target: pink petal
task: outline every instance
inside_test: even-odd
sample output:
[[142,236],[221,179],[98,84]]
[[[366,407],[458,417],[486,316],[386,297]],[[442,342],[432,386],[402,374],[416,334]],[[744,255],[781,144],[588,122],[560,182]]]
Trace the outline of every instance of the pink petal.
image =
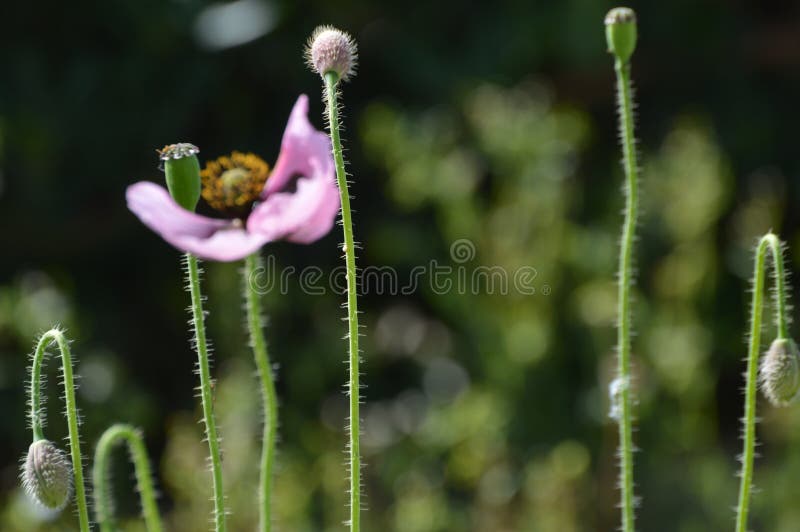
[[249,234],[241,227],[228,220],[210,218],[193,213],[179,206],[171,197],[165,188],[150,182],[139,182],[127,188],[126,195],[129,208],[143,223],[179,250],[191,253],[201,258],[219,261],[232,261],[240,259],[259,249],[269,239],[263,234]]
[[190,253],[204,259],[222,262],[229,262],[239,260],[257,251],[270,239],[266,235],[246,232],[244,228],[231,227],[219,230],[208,238],[201,238],[191,235],[162,235],[165,240],[177,248]]
[[280,153],[262,194],[262,199],[283,188],[294,174],[310,175],[312,171],[311,162],[318,161],[321,167],[325,165],[321,161],[332,161],[330,141],[327,134],[315,129],[308,120],[308,99],[307,95],[301,95],[293,107],[283,136]]
[[176,234],[193,235],[197,237],[209,237],[217,230],[230,224],[229,221],[202,216],[187,210],[176,203],[165,188],[150,182],[139,182],[128,187],[126,193],[126,197],[129,209],[146,225],[151,229],[161,235],[168,234]]
[[300,226],[297,230],[287,236],[286,239],[292,242],[304,244],[313,242],[321,238],[330,232],[334,225],[340,206],[340,199],[338,187],[331,182],[330,186],[321,187],[322,189],[317,196],[317,202],[313,210],[309,207],[311,214]]
[[312,170],[309,175],[298,178],[296,190],[292,192],[280,192],[272,194],[256,207],[248,220],[248,231],[265,235],[270,241],[282,239],[300,243],[309,243],[320,238],[329,232],[333,226],[340,205],[338,189],[334,180],[333,160],[327,159],[321,168],[316,160],[311,163]]

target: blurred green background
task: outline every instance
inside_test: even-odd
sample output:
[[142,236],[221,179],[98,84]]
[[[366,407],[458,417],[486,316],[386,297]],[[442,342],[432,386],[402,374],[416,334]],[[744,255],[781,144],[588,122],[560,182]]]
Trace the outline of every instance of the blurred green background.
[[[415,532],[610,531],[616,527],[616,427],[608,417],[607,389],[614,368],[616,255],[622,203],[611,60],[605,51],[602,17],[613,4],[588,0],[400,3],[242,0],[235,2],[112,0],[101,2],[6,2],[0,44],[0,343],[0,530],[9,532],[74,530],[74,514],[50,515],[32,506],[17,485],[18,462],[31,440],[25,418],[26,359],[38,334],[57,323],[67,327],[78,362],[85,455],[110,423],[121,420],[143,427],[156,467],[161,507],[173,531],[207,531],[211,508],[193,367],[179,254],[138,222],[125,206],[124,189],[136,180],[161,181],[154,149],[178,140],[199,144],[203,161],[235,149],[253,151],[274,163],[287,114],[299,93],[311,94],[313,123],[322,128],[320,80],[303,66],[302,44],[317,24],[329,22],[352,32],[360,47],[360,72],[343,90],[360,266],[391,266],[405,279],[417,265],[534,267],[536,294],[438,293],[424,282],[409,294],[366,293],[360,301],[364,328],[364,530]],[[632,65],[638,100],[643,205],[637,253],[634,358],[638,404],[636,473],[640,530],[697,532],[733,528],[751,252],[757,237],[772,228],[788,241],[787,269],[800,270],[800,166],[796,132],[800,109],[800,6],[794,1],[681,1],[636,3],[641,40]],[[275,502],[278,531],[342,531],[345,518],[345,327],[339,294],[306,295],[294,277],[287,293],[265,295],[272,358],[277,364],[281,435]],[[238,264],[206,264],[210,336],[215,344],[216,403],[223,439],[232,531],[253,530],[260,411],[252,361],[244,336]],[[787,532],[800,530],[800,408],[772,409],[762,401],[752,529]],[[276,268],[318,266],[328,273],[341,263],[339,229],[314,245],[269,244]],[[114,476],[119,510],[131,530],[142,530],[128,464],[120,450]],[[49,439],[67,436],[53,362],[49,372]],[[476,255],[462,264],[451,260],[451,245],[469,239]]]

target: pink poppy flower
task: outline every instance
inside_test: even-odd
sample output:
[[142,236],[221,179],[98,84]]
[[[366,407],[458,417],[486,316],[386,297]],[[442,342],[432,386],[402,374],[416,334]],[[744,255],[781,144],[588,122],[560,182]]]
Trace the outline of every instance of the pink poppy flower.
[[150,182],[140,182],[128,187],[126,194],[129,209],[146,225],[179,250],[191,253],[203,259],[227,262],[244,258],[268,242],[282,240],[308,244],[327,234],[333,226],[340,203],[329,139],[326,134],[315,129],[308,120],[308,97],[302,94],[294,106],[284,133],[279,156],[271,173],[265,163],[255,155],[234,152],[231,157],[222,157],[208,164],[202,173],[202,197],[225,218],[213,218],[189,211],[177,204],[164,187]]

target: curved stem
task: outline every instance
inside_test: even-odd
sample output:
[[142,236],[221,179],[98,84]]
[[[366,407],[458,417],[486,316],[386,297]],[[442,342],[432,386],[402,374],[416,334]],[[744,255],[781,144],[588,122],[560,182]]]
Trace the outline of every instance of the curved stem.
[[776,306],[775,322],[778,338],[783,339],[788,338],[788,321],[786,309],[786,285],[780,239],[770,232],[761,239],[756,249],[751,314],[751,327],[749,339],[748,360],[746,375],[744,427],[742,462],[736,528],[736,532],[746,532],[752,483],[755,448],[755,434],[757,387],[763,310],[764,287],[766,276],[766,259],[768,252],[772,255],[775,287],[774,293]]
[[243,277],[247,314],[247,323],[250,341],[259,375],[260,380],[264,412],[264,422],[262,438],[262,448],[260,474],[259,504],[260,510],[260,531],[265,532],[271,531],[271,498],[277,428],[277,401],[271,365],[269,359],[267,345],[263,330],[263,324],[261,314],[261,303],[258,294],[250,283],[261,263],[260,257],[257,252],[245,258],[245,268]]
[[61,354],[64,391],[64,397],[66,405],[65,412],[67,417],[72,466],[74,478],[80,528],[81,532],[89,532],[89,521],[82,467],[82,457],[80,447],[79,422],[75,396],[75,391],[71,355],[69,344],[62,331],[58,329],[52,329],[41,336],[35,351],[32,364],[30,392],[30,416],[34,442],[43,439],[43,421],[44,413],[41,407],[41,371],[46,354],[46,350],[53,342],[57,343]]
[[113,498],[109,478],[109,464],[111,452],[116,444],[123,441],[127,444],[134,467],[146,528],[149,532],[161,532],[162,525],[156,502],[152,479],[150,462],[140,431],[130,425],[122,424],[117,424],[108,428],[101,437],[97,445],[93,470],[94,499],[96,516],[102,532],[114,532],[117,528],[114,522],[113,511]]
[[763,245],[768,247],[773,260],[773,275],[774,285],[773,296],[775,304],[775,315],[774,319],[777,333],[777,338],[784,339],[788,338],[788,321],[787,303],[788,299],[786,283],[786,278],[783,261],[782,244],[776,235],[769,233],[762,238],[759,248]]
[[348,388],[350,403],[350,439],[349,446],[350,468],[350,531],[356,532],[360,531],[360,486],[361,482],[360,447],[360,421],[359,412],[360,400],[359,365],[357,292],[356,288],[357,278],[350,200],[340,135],[338,112],[337,92],[338,77],[335,72],[329,72],[324,75],[327,113],[341,204],[341,210],[347,278],[347,309],[349,352],[349,383]]
[[198,371],[200,378],[200,392],[213,478],[214,518],[216,532],[224,532],[226,528],[226,515],[224,501],[223,481],[218,434],[213,409],[212,388],[209,365],[209,353],[206,336],[205,325],[205,314],[203,308],[203,299],[200,288],[198,258],[188,253],[185,255],[188,281],[191,297],[192,321],[195,335],[194,340],[195,346],[198,356]]
[[615,65],[624,167],[626,178],[626,204],[619,263],[618,294],[618,360],[617,377],[619,384],[619,405],[620,476],[619,481],[621,489],[622,531],[631,532],[635,529],[634,518],[633,447],[632,430],[632,397],[630,371],[630,341],[631,327],[630,304],[630,290],[633,279],[632,261],[638,206],[638,189],[633,116],[633,106],[630,81],[630,65],[616,58]]

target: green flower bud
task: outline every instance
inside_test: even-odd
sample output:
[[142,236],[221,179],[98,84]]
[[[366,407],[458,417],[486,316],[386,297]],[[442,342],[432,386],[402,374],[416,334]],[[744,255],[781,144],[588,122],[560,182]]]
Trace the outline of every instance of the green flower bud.
[[632,9],[624,7],[619,7],[610,10],[605,18],[606,35],[608,47],[608,51],[614,55],[624,63],[628,62],[636,47],[637,35],[636,15]]
[[35,501],[47,508],[58,510],[62,509],[70,499],[72,494],[72,473],[71,462],[66,453],[47,440],[42,439],[34,442],[30,445],[28,453],[23,465],[21,477],[24,489]]
[[800,386],[800,355],[796,343],[790,339],[776,339],[762,358],[759,378],[763,393],[774,406],[786,406],[796,396]]
[[170,194],[177,203],[189,211],[194,211],[199,200],[201,191],[200,165],[196,154],[200,152],[197,147],[188,143],[180,143],[165,146],[162,150],[157,150],[160,158],[164,163],[164,168],[167,186]]

